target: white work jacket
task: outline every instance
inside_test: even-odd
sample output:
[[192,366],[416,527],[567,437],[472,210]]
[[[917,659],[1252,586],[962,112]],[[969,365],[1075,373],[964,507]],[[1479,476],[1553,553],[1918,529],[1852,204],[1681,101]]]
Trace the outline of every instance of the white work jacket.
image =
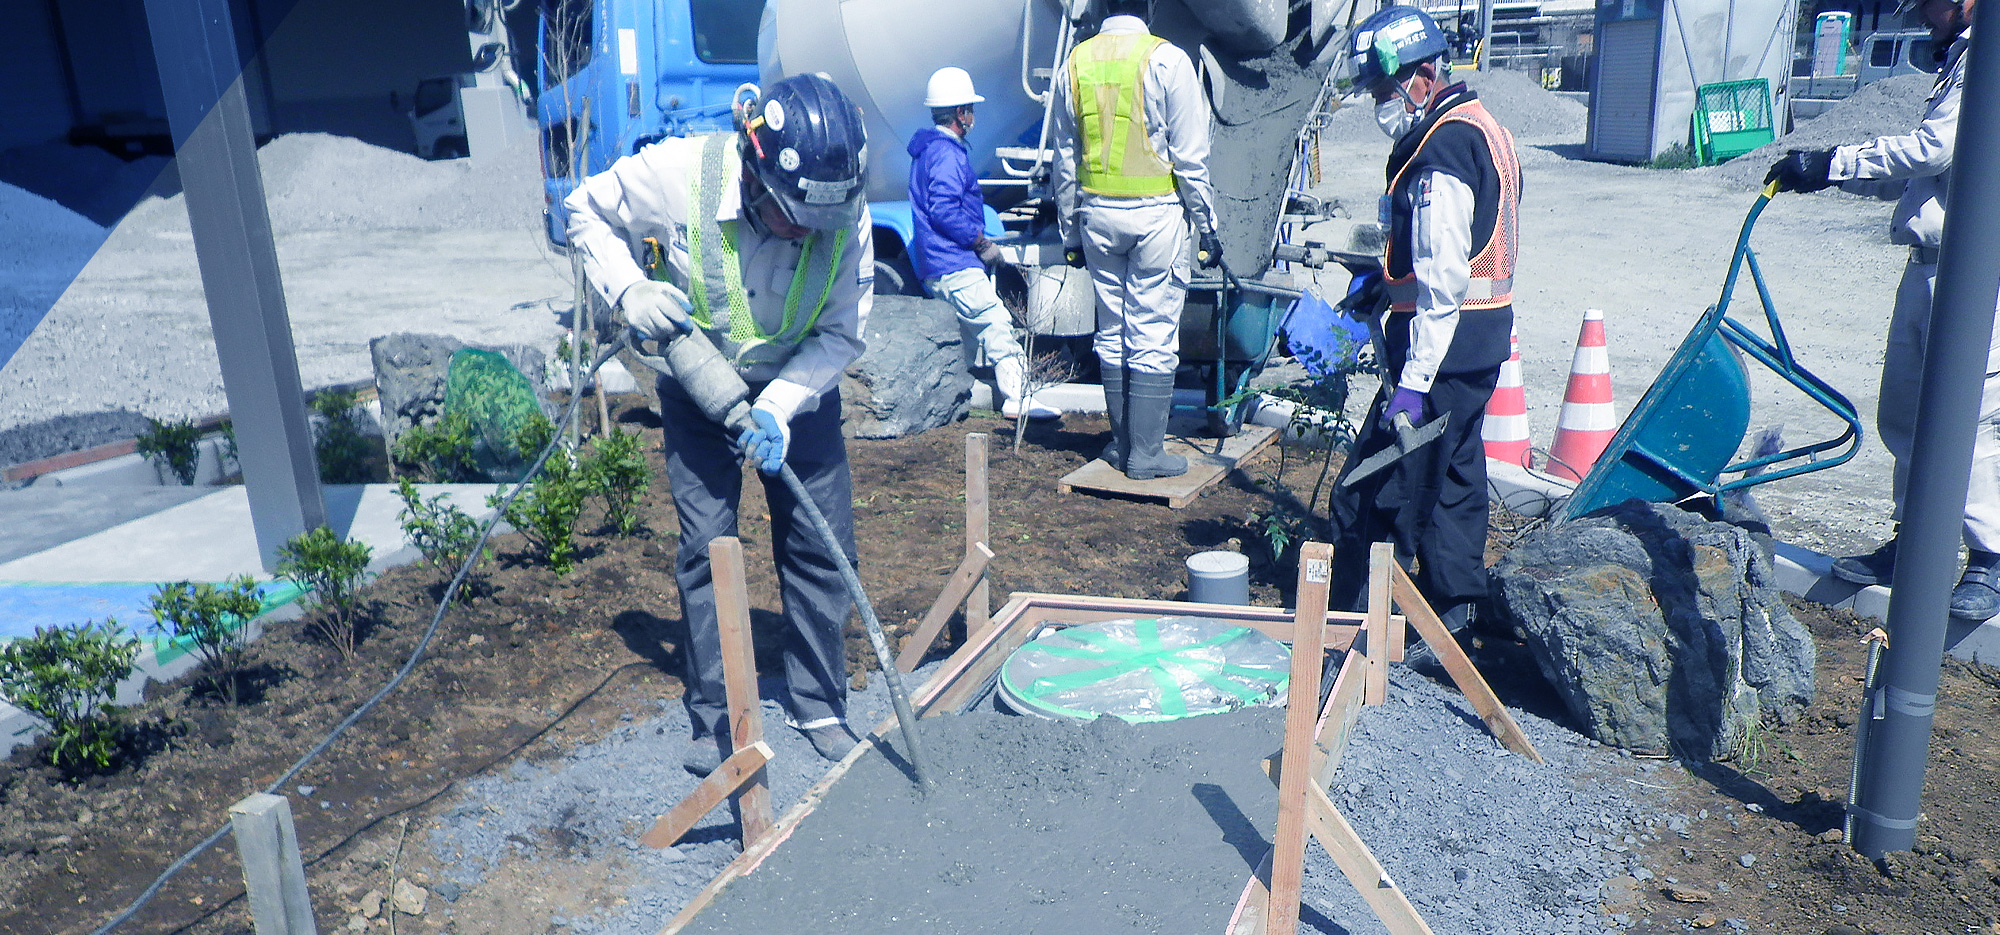
[[[647,278],[641,263],[645,237],[659,241],[675,284],[696,282],[688,253],[687,219],[691,210],[689,180],[700,171],[702,139],[668,138],[618,160],[609,170],[587,178],[564,202],[569,214],[568,235],[573,248],[582,252],[588,281],[614,308],[630,286]],[[770,381],[755,403],[787,421],[837,384],[844,370],[865,350],[865,325],[872,303],[873,271],[872,218],[864,206],[834,274],[835,285],[815,325],[784,362],[751,365],[741,373],[751,383]],[[801,243],[762,234],[742,217],[740,161],[732,145],[725,161],[725,179],[716,213],[717,222],[738,221],[736,230],[743,284],[755,322],[767,333],[777,333],[784,319],[785,300],[803,253]]]
[[[1202,232],[1215,230],[1214,196],[1207,166],[1210,145],[1209,108],[1193,65],[1187,54],[1171,42],[1161,43],[1149,56],[1142,77],[1145,125],[1152,148],[1169,166],[1177,182],[1176,193],[1136,198],[1113,198],[1083,191],[1077,183],[1076,116],[1070,92],[1069,66],[1067,62],[1059,70],[1053,86],[1056,97],[1051,110],[1051,138],[1055,151],[1052,180],[1060,230],[1065,245],[1080,246],[1083,236],[1074,221],[1075,209],[1106,201],[1125,207],[1169,203],[1179,199]],[[1137,16],[1122,15],[1105,18],[1100,33],[1107,34],[1148,33],[1147,25]]]
[[1944,199],[1950,183],[1967,51],[1971,32],[1969,28],[1952,43],[1919,125],[1907,134],[1880,137],[1865,143],[1835,148],[1828,177],[1850,193],[1900,199],[1891,221],[1891,241],[1898,244],[1935,248],[1940,244],[1944,220]]
[[1431,169],[1417,173],[1404,184],[1414,186],[1411,255],[1414,275],[1417,283],[1416,310],[1410,324],[1410,348],[1398,381],[1400,387],[1428,394],[1454,338],[1471,281],[1472,233],[1476,195],[1471,187],[1456,177],[1441,170]]

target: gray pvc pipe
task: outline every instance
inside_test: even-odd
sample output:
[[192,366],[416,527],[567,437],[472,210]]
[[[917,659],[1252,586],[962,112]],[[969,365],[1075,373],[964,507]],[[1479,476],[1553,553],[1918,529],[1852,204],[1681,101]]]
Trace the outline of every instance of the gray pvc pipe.
[[1992,202],[2000,188],[2000,50],[2000,3],[1977,6],[1960,121],[1925,363],[1888,619],[1890,643],[1883,657],[1876,706],[1883,716],[1868,733],[1858,802],[1851,804],[1854,848],[1870,858],[1914,847],[1948,615],[1949,594],[1955,583],[1964,506],[2000,278],[2000,210]]

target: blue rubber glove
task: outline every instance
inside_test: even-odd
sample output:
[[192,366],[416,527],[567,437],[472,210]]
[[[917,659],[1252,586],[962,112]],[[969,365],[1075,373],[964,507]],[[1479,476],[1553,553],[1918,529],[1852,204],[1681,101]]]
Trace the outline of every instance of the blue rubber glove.
[[743,432],[736,443],[747,459],[757,461],[760,472],[772,476],[780,472],[786,459],[789,442],[789,428],[772,413],[760,408],[754,408],[750,411],[755,426]]
[[1384,411],[1380,420],[1383,427],[1393,431],[1395,418],[1399,414],[1407,415],[1413,425],[1421,425],[1426,421],[1427,397],[1426,393],[1398,386],[1388,406]]

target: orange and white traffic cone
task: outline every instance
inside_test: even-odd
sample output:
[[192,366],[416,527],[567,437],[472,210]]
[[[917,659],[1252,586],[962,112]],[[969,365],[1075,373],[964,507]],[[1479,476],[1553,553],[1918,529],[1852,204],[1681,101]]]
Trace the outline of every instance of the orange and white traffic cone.
[[1580,481],[1605,451],[1619,426],[1613,400],[1605,335],[1601,310],[1587,310],[1582,324],[1548,465],[1548,474]]
[[1527,419],[1525,393],[1517,331],[1510,333],[1510,357],[1500,368],[1498,382],[1486,406],[1482,431],[1485,453],[1488,458],[1529,467],[1531,440]]

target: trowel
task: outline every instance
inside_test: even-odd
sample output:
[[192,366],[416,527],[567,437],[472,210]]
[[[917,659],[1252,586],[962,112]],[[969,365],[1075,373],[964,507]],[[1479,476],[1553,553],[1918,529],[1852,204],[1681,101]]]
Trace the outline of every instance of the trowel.
[[1371,455],[1343,477],[1338,484],[1342,487],[1351,487],[1356,483],[1388,468],[1422,447],[1435,441],[1442,436],[1449,424],[1450,412],[1444,412],[1434,419],[1421,425],[1414,425],[1406,413],[1398,413],[1392,423],[1397,436],[1394,444]]

